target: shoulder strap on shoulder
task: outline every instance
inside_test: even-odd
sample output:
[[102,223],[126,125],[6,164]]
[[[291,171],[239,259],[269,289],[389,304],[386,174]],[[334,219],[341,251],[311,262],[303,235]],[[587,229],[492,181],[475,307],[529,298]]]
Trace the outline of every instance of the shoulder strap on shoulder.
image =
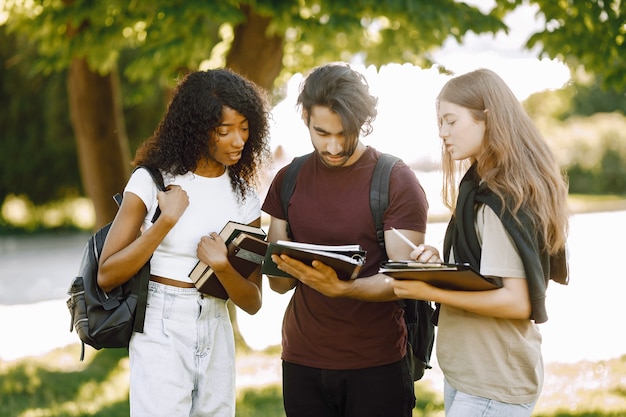
[[[138,169],[142,168],[148,171],[157,187],[161,192],[166,190],[163,177],[159,169],[152,167],[139,165],[132,171],[134,172]],[[161,212],[159,207],[157,206],[155,213],[151,221],[153,224],[157,220]]]
[[[150,276],[150,271],[149,262],[139,270],[138,279],[134,279],[132,293],[137,295],[137,306],[135,311],[135,315],[133,327],[133,332],[143,332],[147,302],[148,288],[148,284]],[[156,168],[145,166],[137,166],[133,171],[142,168],[146,169],[150,174],[159,191],[165,191],[165,187],[163,177],[160,171]],[[152,223],[156,222],[161,212],[158,206],[152,219]]]
[[[132,171],[134,173],[138,169],[143,168],[147,170],[150,174],[154,182],[160,191],[165,191],[165,187],[163,178],[161,173],[158,169],[150,167],[144,166],[138,166]],[[122,194],[117,193],[112,197],[118,206],[121,206],[122,200]],[[157,207],[157,211],[152,221],[154,223],[158,217],[158,214],[160,214],[160,211]]]
[[153,167],[145,166],[138,166],[135,170],[139,168],[143,168],[147,170],[149,172],[160,191],[165,191],[164,179],[159,169]]
[[[401,159],[389,154],[382,154],[377,162],[373,175],[370,190],[370,206],[374,221],[377,233],[377,239],[382,248],[384,248],[383,216],[389,202],[389,182],[391,171],[396,162]],[[302,165],[311,154],[295,157],[288,167],[281,185],[281,190],[280,194],[283,210],[288,222],[288,210],[289,202],[294,191],[298,173]],[[288,233],[291,238],[291,233],[288,225]]]
[[373,175],[370,190],[370,206],[376,229],[378,243],[383,249],[385,248],[383,224],[383,219],[384,213],[388,206],[389,202],[389,184],[390,176],[393,166],[401,159],[389,154],[383,153],[378,160]]
[[287,223],[287,231],[289,238],[292,238],[288,218],[288,210],[289,202],[294,191],[298,173],[303,164],[313,153],[296,157],[293,160],[288,166],[283,179],[280,190],[280,196],[281,202]]

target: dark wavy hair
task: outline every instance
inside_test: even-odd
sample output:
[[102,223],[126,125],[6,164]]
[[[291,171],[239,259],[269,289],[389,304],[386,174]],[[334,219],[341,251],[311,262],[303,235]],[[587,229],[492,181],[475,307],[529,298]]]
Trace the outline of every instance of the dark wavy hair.
[[364,76],[351,68],[348,64],[340,63],[330,63],[316,68],[307,76],[301,88],[297,103],[307,115],[307,125],[309,124],[312,107],[317,106],[327,107],[340,116],[345,136],[349,141],[353,141],[355,145],[360,134],[365,136],[372,132],[372,124],[377,114],[376,106],[378,100],[370,94],[368,84]]
[[142,165],[154,167],[173,175],[180,175],[195,171],[201,158],[212,158],[209,148],[209,135],[222,121],[223,110],[225,106],[237,111],[249,121],[249,137],[244,147],[241,158],[236,164],[227,168],[233,189],[244,199],[246,191],[258,185],[260,178],[260,170],[270,157],[269,136],[269,106],[266,93],[252,82],[228,69],[217,69],[213,70],[192,72],[185,76],[175,89],[173,97],[162,120],[152,136],[141,144],[131,165],[135,166]]

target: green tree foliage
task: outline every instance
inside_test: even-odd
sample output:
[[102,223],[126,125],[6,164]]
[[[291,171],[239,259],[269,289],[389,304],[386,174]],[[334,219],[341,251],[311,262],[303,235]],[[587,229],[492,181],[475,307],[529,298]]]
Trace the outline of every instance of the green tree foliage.
[[[0,26],[0,62],[4,63],[0,85],[0,99],[4,104],[0,116],[1,145],[0,160],[0,206],[8,194],[25,195],[36,205],[52,201],[84,194],[78,171],[76,145],[68,111],[67,88],[66,84],[67,70],[48,74],[32,72],[37,55],[32,45],[24,36],[6,33],[6,27]],[[132,121],[127,126],[131,149],[135,149],[141,141],[152,133],[165,107],[165,92],[154,79],[149,83],[134,83],[123,79],[122,90],[127,92],[124,109],[127,120]],[[122,55],[120,60],[123,66],[127,58]]]
[[476,8],[450,0],[431,1],[399,0],[380,1],[376,0],[273,0],[214,2],[195,1],[173,2],[168,0],[140,1],[111,0],[106,2],[93,2],[85,0],[63,1],[35,1],[30,8],[9,2],[7,6],[10,16],[8,23],[10,28],[27,34],[38,46],[41,58],[34,71],[50,73],[66,68],[74,57],[86,57],[91,67],[104,74],[114,70],[122,52],[130,49],[136,52],[124,70],[124,75],[131,80],[149,81],[157,74],[171,83],[181,69],[198,68],[201,63],[208,60],[217,65],[224,64],[226,55],[235,35],[234,28],[245,23],[246,14],[243,7],[253,8],[255,13],[270,19],[268,31],[284,40],[284,69],[287,75],[332,60],[350,61],[359,54],[369,64],[381,65],[390,62],[406,62],[421,64],[429,62],[428,52],[439,46],[451,35],[460,41],[467,31],[494,33],[505,28],[498,11],[485,15]]
[[[379,1],[271,0],[217,2],[154,0],[93,2],[85,0],[51,0],[27,2],[3,2],[5,24],[10,31],[24,36],[38,52],[29,73],[49,76],[69,70],[70,113],[77,143],[83,185],[94,202],[99,225],[105,223],[115,214],[109,196],[119,190],[126,172],[129,146],[126,125],[115,105],[121,101],[127,105],[150,96],[136,93],[150,89],[134,89],[135,94],[121,93],[116,70],[122,68],[121,85],[170,87],[180,73],[201,67],[230,66],[268,89],[278,85],[295,71],[306,70],[315,65],[334,60],[350,61],[358,59],[366,63],[381,65],[388,62],[430,63],[428,53],[450,36],[460,39],[468,31],[493,33],[506,28],[496,11],[486,15],[476,8],[452,0],[430,1],[400,0]],[[271,60],[274,65],[264,65]]]
[[[68,114],[68,106],[65,82],[66,72],[61,72],[48,75],[29,74],[36,53],[23,36],[7,35],[4,27],[0,27],[0,62],[4,63],[0,80],[0,100],[3,104],[0,113],[0,124],[2,152],[0,154],[0,205],[8,194],[26,195],[36,204],[40,204],[70,195],[76,195],[80,189],[80,183],[76,161],[76,152],[73,134]],[[14,51],[21,51],[18,56]]]
[[559,165],[566,170],[569,178],[570,193],[591,194],[601,195],[605,194],[626,195],[626,117],[618,112],[611,113],[596,113],[591,116],[573,116],[562,121],[535,113],[534,117],[540,129],[553,148],[558,151]]
[[524,103],[529,114],[534,117],[551,117],[562,121],[575,116],[591,116],[597,113],[607,113],[618,112],[626,116],[626,96],[623,92],[616,89],[606,89],[601,87],[603,81],[595,77],[587,77],[585,81],[574,75],[573,81],[561,89],[545,91],[533,94]]
[[[377,65],[393,62],[407,62],[423,66],[431,65],[430,52],[450,36],[460,40],[469,31],[481,33],[507,30],[501,19],[510,11],[524,3],[538,6],[538,15],[545,18],[545,29],[533,35],[527,43],[528,48],[539,47],[543,55],[564,60],[574,69],[582,66],[615,95],[610,101],[597,96],[596,86],[578,87],[570,98],[575,101],[572,113],[587,114],[606,109],[606,103],[623,101],[622,88],[626,85],[624,47],[626,2],[616,0],[497,0],[489,14],[457,1],[395,0],[257,0],[204,2],[200,1],[176,2],[161,0],[91,2],[86,0],[43,0],[30,2],[6,1],[1,6],[0,23],[17,36],[3,37],[4,44],[0,54],[3,63],[2,94],[15,97],[16,88],[25,100],[4,100],[10,107],[0,118],[5,133],[3,159],[5,163],[0,180],[0,198],[8,192],[27,193],[36,203],[77,191],[77,170],[71,160],[76,150],[69,142],[67,99],[62,84],[72,60],[85,58],[92,70],[104,75],[122,69],[122,96],[131,150],[154,129],[167,99],[162,89],[172,85],[180,73],[194,68],[231,65],[266,87],[278,86],[292,74],[332,60],[359,61]],[[261,59],[250,53],[255,47],[241,29],[251,25],[252,18],[265,19],[258,37],[268,36],[279,40],[280,53],[271,58],[277,60],[280,72],[262,77]],[[35,179],[25,173],[29,166],[45,168],[49,174]]]
[[596,113],[608,113],[617,111],[626,116],[626,96],[623,91],[615,88],[607,88],[605,80],[595,78],[589,83],[583,84],[579,83],[575,83],[565,88],[573,90],[571,96],[570,109],[561,116],[562,119],[575,115],[582,116],[590,116]]
[[[545,30],[532,35],[527,44],[528,48],[539,47],[543,55],[560,59],[574,69],[582,65],[588,73],[596,74],[602,81],[602,86],[619,91],[626,87],[626,20],[626,2],[619,0],[533,0],[529,3],[539,5],[541,15],[545,16],[546,26]],[[521,4],[522,0],[500,1],[500,3],[508,3]]]

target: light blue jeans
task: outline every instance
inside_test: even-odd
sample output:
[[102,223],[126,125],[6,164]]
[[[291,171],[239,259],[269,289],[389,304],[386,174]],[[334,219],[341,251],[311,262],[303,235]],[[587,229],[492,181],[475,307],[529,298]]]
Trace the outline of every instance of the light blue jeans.
[[217,298],[202,295],[193,288],[179,288],[150,281],[144,333],[133,333],[129,347],[130,369],[130,414],[134,417],[210,416],[231,417],[235,416],[235,353],[233,332],[225,301]]
[[525,404],[513,404],[505,403],[478,396],[467,394],[456,390],[444,379],[444,395],[445,417],[530,417],[537,401]]

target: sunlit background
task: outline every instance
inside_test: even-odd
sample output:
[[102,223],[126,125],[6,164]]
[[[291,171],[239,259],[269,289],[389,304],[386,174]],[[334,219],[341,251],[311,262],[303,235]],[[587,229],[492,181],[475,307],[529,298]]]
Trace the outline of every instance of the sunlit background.
[[[439,161],[440,144],[435,116],[435,98],[441,87],[449,77],[441,74],[435,69],[423,69],[410,65],[388,64],[378,70],[374,67],[364,67],[356,61],[353,66],[365,75],[375,96],[379,99],[378,114],[372,134],[362,139],[365,143],[385,152],[401,156],[407,163],[425,165]],[[520,100],[524,100],[531,94],[548,89],[560,89],[569,79],[569,68],[557,61],[537,59],[535,52],[523,50],[522,46],[528,35],[536,26],[533,7],[520,7],[505,20],[510,29],[509,35],[467,35],[462,46],[453,41],[447,42],[434,58],[454,73],[459,74],[481,67],[492,69],[502,76]],[[272,149],[282,148],[281,155],[275,162],[275,170],[285,164],[294,156],[312,151],[308,135],[295,106],[302,75],[297,73],[286,85],[286,98],[273,108]],[[265,288],[263,309],[253,317],[241,312],[238,317],[241,332],[250,347],[260,349],[279,343],[282,314],[289,299]],[[39,332],[31,343],[25,337],[3,340],[0,344],[0,357],[8,359],[26,355],[43,353],[54,347],[76,342],[77,336],[53,325],[41,330],[48,333],[43,338]],[[26,320],[38,321],[43,312],[31,305],[9,307],[0,305],[0,326],[11,334],[19,332],[23,325],[12,320],[13,312]],[[431,213],[445,213],[439,194],[441,183],[440,172],[416,172],[427,194]],[[69,322],[63,300],[40,304],[53,323]],[[4,206],[3,216],[19,223],[30,209],[22,200],[17,199]],[[68,209],[72,217],[86,223],[93,222],[93,210],[88,201],[81,199]],[[68,270],[67,277],[74,273],[72,265],[59,265],[43,270],[40,291],[46,291],[46,274]],[[442,223],[429,226],[428,235],[437,241],[443,237]],[[10,262],[24,262],[18,256],[0,266],[0,270],[13,267]],[[58,321],[51,319],[58,315]]]
[[[525,50],[529,34],[546,28],[535,7],[523,4],[504,19],[509,34],[487,35],[466,34],[461,45],[450,39],[431,58],[456,76],[480,67],[492,69],[506,81],[556,151],[560,166],[570,176],[570,206],[576,209],[570,224],[570,286],[550,284],[547,295],[548,322],[541,325],[546,378],[537,413],[553,407],[570,412],[548,415],[622,416],[624,400],[623,375],[626,343],[620,323],[626,316],[626,281],[614,261],[621,259],[626,218],[626,164],[626,124],[624,94],[618,86],[609,92],[600,92],[601,79],[609,73],[621,80],[620,65],[597,68],[609,58],[598,59],[595,53],[572,72],[557,60],[538,59],[538,50]],[[92,201],[74,190],[61,200],[42,198],[50,188],[48,183],[25,194],[21,183],[36,184],[45,166],[57,164],[56,180],[63,172],[78,190],[81,186],[73,159],[52,159],[22,140],[21,124],[40,127],[32,136],[59,144],[63,139],[75,147],[75,126],[66,125],[61,133],[39,116],[68,111],[66,100],[60,106],[55,99],[65,100],[66,77],[36,77],[48,87],[31,91],[23,84],[36,65],[25,59],[21,67],[10,53],[1,80],[21,80],[10,91],[22,100],[9,100],[3,117],[11,122],[5,133],[13,142],[4,160],[38,168],[20,171],[9,180],[9,194],[0,208],[7,230],[0,237],[0,365],[3,369],[0,411],[11,402],[20,403],[11,410],[25,410],[19,416],[74,415],[81,409],[90,415],[127,415],[128,359],[123,351],[96,352],[87,347],[86,362],[78,362],[79,338],[71,329],[66,303],[66,290],[78,268],[84,246],[97,221]],[[373,133],[362,142],[401,157],[412,167],[425,190],[430,204],[427,242],[441,248],[448,214],[441,201],[440,142],[437,132],[435,97],[449,76],[441,74],[440,68],[424,69],[407,64],[390,64],[377,68],[363,65],[358,56],[351,64],[366,77],[379,104]],[[238,309],[238,327],[251,352],[241,343],[237,358],[238,416],[247,406],[252,412],[241,416],[260,416],[270,398],[281,410],[279,349],[282,318],[291,293],[280,295],[271,291],[264,280],[262,309],[253,317]],[[302,73],[287,80],[281,77],[275,97],[285,97],[274,107],[271,138],[276,161],[260,192],[263,199],[271,174],[297,156],[313,150],[295,105]],[[622,6],[619,0],[578,2],[539,2],[544,10],[561,7],[568,25],[571,10],[598,19],[570,26],[565,41],[557,39],[555,56],[564,51],[561,46],[586,48],[589,42],[578,42],[577,32],[595,28],[593,39],[605,38],[606,17]],[[156,105],[140,117],[129,103],[129,79],[122,75],[126,117],[131,149],[147,134],[137,126],[153,127],[160,116],[169,85],[146,84],[146,89],[157,93],[134,99]],[[202,54],[201,70],[225,65],[225,51],[233,37],[233,22],[226,19],[219,29],[224,41],[214,44],[210,60]],[[442,376],[434,354],[432,368],[416,388],[441,393]],[[13,104],[31,101],[36,117],[13,116]],[[316,50],[314,62],[324,62],[328,51],[345,52],[343,48],[324,43]],[[494,6],[494,0],[456,0],[474,5],[487,12]],[[269,386],[275,391],[261,392],[258,403],[246,395],[249,388]],[[135,72],[144,75],[160,65],[152,55],[144,67],[135,67]],[[115,50],[106,42],[90,45],[88,51],[105,54]],[[145,41],[145,21],[140,21],[128,31]],[[48,7],[46,2],[0,1],[0,9],[4,3]],[[32,27],[44,32],[46,25],[31,25],[26,18],[26,36],[32,35]],[[44,107],[37,100],[52,94],[55,106]],[[73,2],[84,12],[94,10],[91,3]],[[608,23],[624,26],[623,11]],[[602,16],[588,10],[601,4],[605,8]],[[194,41],[205,39],[194,30],[187,34]],[[420,395],[429,408],[438,402]],[[144,7],[167,3],[131,2]],[[125,3],[107,2],[106,8],[115,8]],[[623,29],[614,40],[621,47]],[[583,409],[600,410],[599,414],[586,414]],[[22,43],[18,55],[29,53]],[[0,26],[10,16],[0,14]],[[28,406],[32,394],[41,397]],[[201,7],[227,4],[208,2]],[[554,44],[550,33],[545,45]],[[480,32],[485,26],[471,24]],[[63,15],[58,28],[65,28]],[[56,386],[65,388],[57,396]],[[72,380],[79,385],[65,387]],[[132,53],[151,49],[141,47]],[[343,35],[343,26],[335,31]]]

